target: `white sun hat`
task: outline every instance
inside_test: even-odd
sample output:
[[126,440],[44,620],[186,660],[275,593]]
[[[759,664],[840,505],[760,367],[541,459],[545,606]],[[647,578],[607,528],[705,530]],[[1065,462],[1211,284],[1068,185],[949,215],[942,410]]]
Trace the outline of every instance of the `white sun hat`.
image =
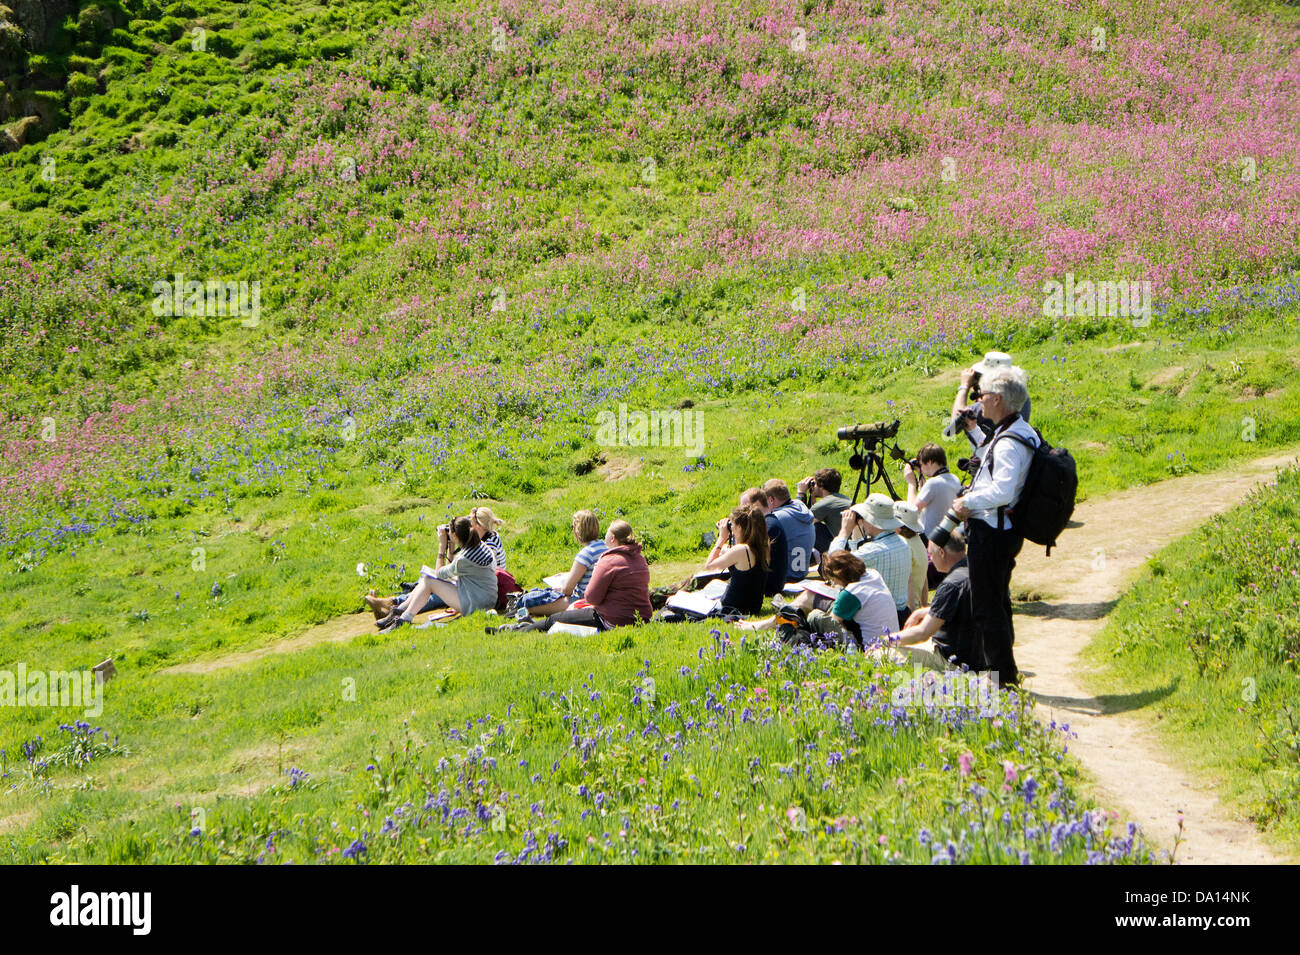
[[1001,352],[992,351],[985,354],[984,358],[980,362],[973,366],[973,370],[983,375],[988,373],[998,368],[1010,368],[1013,360],[1009,354]]
[[902,525],[917,533],[922,533],[923,529],[918,510],[916,506],[905,501],[898,501],[893,504],[894,515]]
[[870,495],[863,501],[852,506],[852,511],[869,524],[882,530],[890,530],[899,528],[902,524],[895,515],[893,499],[881,493],[875,493]]

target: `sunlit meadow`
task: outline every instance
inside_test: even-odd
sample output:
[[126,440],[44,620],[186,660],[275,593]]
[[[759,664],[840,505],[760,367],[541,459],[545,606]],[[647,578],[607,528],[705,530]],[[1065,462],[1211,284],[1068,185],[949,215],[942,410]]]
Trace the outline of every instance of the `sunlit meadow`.
[[[835,426],[901,416],[908,449],[938,435],[959,369],[986,348],[1005,347],[1030,371],[1037,425],[1080,452],[1084,493],[1101,493],[1300,441],[1296,372],[1300,202],[1300,27],[1283,5],[1137,2],[835,3],[182,3],[99,2],[113,29],[81,16],[38,68],[68,80],[56,130],[0,160],[0,363],[6,407],[0,426],[0,665],[86,666],[111,655],[120,666],[101,720],[125,745],[74,771],[20,750],[38,735],[55,747],[59,720],[36,709],[0,712],[11,790],[0,806],[13,858],[596,860],[793,859],[863,861],[1099,861],[1148,857],[1130,832],[1087,802],[1055,735],[1023,720],[899,718],[880,706],[865,665],[720,644],[704,627],[564,644],[563,676],[533,650],[527,692],[479,670],[482,619],[456,625],[409,656],[394,641],[358,642],[199,678],[161,672],[173,664],[263,648],[356,608],[360,590],[391,587],[429,559],[432,525],[479,499],[495,502],[517,576],[529,583],[569,562],[568,517],[579,506],[633,521],[661,575],[702,558],[698,537],[746,485],[844,459]],[[594,439],[595,413],[618,405],[702,410],[705,454],[601,450]],[[1067,275],[1151,283],[1150,323],[1109,315],[1046,318],[1042,285]],[[339,700],[335,655],[382,670],[412,702],[451,659],[457,676],[425,707]],[[260,312],[159,310],[159,282],[257,282]],[[662,683],[655,712],[632,697],[646,659]],[[206,806],[217,838],[190,837],[189,812]],[[1243,414],[1259,425],[1251,444],[1238,440]],[[707,643],[705,667],[678,672]]]

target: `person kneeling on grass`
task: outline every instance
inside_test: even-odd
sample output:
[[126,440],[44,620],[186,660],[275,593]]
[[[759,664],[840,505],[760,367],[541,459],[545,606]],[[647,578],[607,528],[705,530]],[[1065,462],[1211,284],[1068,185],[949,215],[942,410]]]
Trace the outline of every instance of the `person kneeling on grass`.
[[842,550],[826,556],[821,565],[821,573],[828,582],[842,588],[828,611],[813,609],[806,612],[789,604],[779,615],[763,621],[737,624],[737,628],[749,630],[775,630],[783,623],[792,624],[788,629],[791,636],[801,631],[811,634],[832,635],[862,649],[897,629],[897,613],[892,594],[879,572],[866,566],[860,559]]
[[894,640],[898,645],[913,645],[933,640],[935,654],[951,665],[982,669],[983,661],[977,658],[969,573],[966,557],[966,541],[959,531],[954,531],[943,548],[932,542],[928,547],[931,563],[946,575],[936,590],[929,608],[916,610],[907,622],[907,626],[896,634]]
[[565,610],[540,620],[532,620],[499,628],[485,627],[487,633],[502,631],[546,631],[559,622],[603,630],[650,620],[652,613],[649,590],[649,567],[643,555],[640,542],[634,539],[632,527],[626,521],[618,520],[611,523],[605,539],[607,550],[597,561],[587,585],[584,598]]
[[592,510],[581,510],[574,513],[572,521],[572,532],[580,547],[565,581],[560,588],[542,588],[530,590],[521,595],[515,605],[520,619],[525,621],[529,616],[544,617],[567,610],[574,601],[584,597],[598,559],[607,551],[608,543],[599,535],[599,520]]
[[389,632],[410,623],[431,594],[438,596],[446,606],[466,616],[477,611],[495,607],[498,597],[494,555],[491,549],[481,541],[469,518],[459,516],[451,522],[447,529],[439,528],[439,551],[436,568],[422,567],[420,581],[405,603],[406,610],[396,609],[379,624],[382,632]]

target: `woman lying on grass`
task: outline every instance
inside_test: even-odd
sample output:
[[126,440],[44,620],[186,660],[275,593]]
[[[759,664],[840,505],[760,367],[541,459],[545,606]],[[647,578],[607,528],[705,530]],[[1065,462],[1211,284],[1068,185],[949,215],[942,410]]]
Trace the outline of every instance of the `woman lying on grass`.
[[573,601],[583,598],[597,562],[609,546],[599,533],[599,521],[593,511],[581,510],[572,515],[572,534],[580,546],[565,581],[559,588],[545,588],[529,590],[521,595],[515,605],[520,611],[519,618],[526,620],[528,616],[545,617],[567,610]]
[[445,528],[439,528],[439,552],[435,568],[423,567],[419,582],[406,601],[404,610],[396,609],[379,624],[382,632],[388,632],[410,623],[430,595],[436,595],[450,608],[465,616],[480,610],[496,607],[498,593],[493,552],[480,538],[467,517],[457,517]]

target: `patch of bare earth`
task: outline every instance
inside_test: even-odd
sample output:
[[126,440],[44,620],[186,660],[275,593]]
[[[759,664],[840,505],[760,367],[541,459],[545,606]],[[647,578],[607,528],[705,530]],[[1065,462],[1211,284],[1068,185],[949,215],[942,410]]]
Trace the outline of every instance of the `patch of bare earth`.
[[595,472],[600,475],[607,481],[615,481],[640,474],[644,463],[640,457],[609,457],[595,468]]
[[217,658],[200,660],[176,665],[166,668],[160,672],[173,673],[204,674],[253,662],[274,654],[290,653],[324,643],[345,642],[368,633],[375,632],[373,615],[367,611],[332,619],[316,626],[295,637],[285,639],[265,647],[225,655]]

